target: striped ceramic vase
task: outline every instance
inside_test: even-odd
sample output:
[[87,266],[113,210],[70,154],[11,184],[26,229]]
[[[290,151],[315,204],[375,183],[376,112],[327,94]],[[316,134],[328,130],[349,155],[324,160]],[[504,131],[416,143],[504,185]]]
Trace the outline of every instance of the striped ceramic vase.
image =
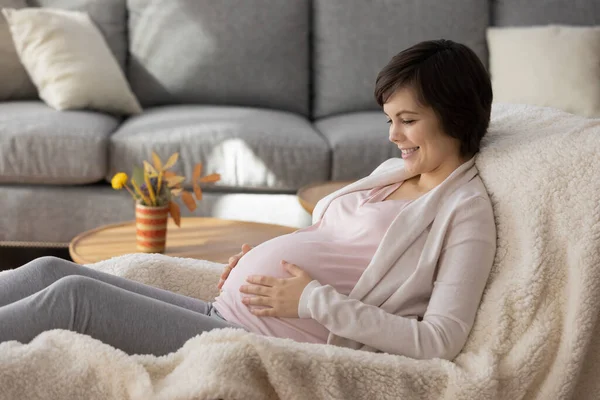
[[168,214],[169,210],[169,206],[153,207],[145,206],[140,204],[136,204],[136,242],[138,251],[146,253],[160,253],[164,252],[166,244]]

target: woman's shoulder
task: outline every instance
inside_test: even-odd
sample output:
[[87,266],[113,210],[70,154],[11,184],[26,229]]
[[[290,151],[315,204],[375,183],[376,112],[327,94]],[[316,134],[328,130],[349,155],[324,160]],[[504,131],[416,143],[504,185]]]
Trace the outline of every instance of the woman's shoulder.
[[491,205],[491,200],[487,190],[481,178],[480,178],[478,174],[473,177],[473,178],[463,185],[461,186],[450,195],[458,200],[465,201],[470,199],[479,198],[486,201]]
[[443,207],[439,211],[444,213],[453,214],[460,211],[460,210],[477,208],[487,213],[488,217],[493,218],[493,207],[491,199],[485,186],[478,174],[468,182],[457,189],[445,200]]

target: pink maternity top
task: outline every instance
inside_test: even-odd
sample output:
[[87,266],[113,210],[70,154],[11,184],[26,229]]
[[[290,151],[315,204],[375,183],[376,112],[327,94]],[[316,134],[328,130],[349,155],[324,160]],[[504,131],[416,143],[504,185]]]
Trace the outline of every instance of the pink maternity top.
[[265,275],[280,278],[292,277],[281,264],[281,259],[297,265],[323,285],[331,285],[341,294],[348,295],[370,262],[387,230],[398,213],[412,201],[408,200],[383,200],[398,188],[403,182],[393,184],[366,190],[352,192],[338,197],[332,201],[321,219],[315,224],[286,235],[274,238],[257,246],[242,257],[223,285],[221,294],[214,300],[214,307],[227,320],[246,327],[249,331],[269,336],[288,338],[301,342],[326,343],[329,332],[323,325],[310,318],[287,318],[256,316],[251,313],[248,307],[265,308],[260,306],[248,306],[242,303],[242,296],[252,296],[239,291],[240,286],[247,284],[246,277],[250,275]]

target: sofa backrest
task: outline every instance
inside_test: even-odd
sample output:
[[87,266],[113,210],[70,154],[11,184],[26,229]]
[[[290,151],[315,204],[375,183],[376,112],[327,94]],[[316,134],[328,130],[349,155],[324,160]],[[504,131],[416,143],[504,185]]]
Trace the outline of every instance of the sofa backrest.
[[174,104],[202,104],[262,107],[293,112],[316,119],[344,113],[379,109],[372,95],[377,74],[393,55],[419,41],[440,38],[456,40],[471,47],[487,66],[488,60],[485,31],[488,26],[519,26],[551,24],[600,25],[600,2],[596,0],[362,0],[126,0],[26,0],[28,6],[61,8],[88,12],[103,34],[111,50],[126,73],[133,90],[144,107]]
[[116,58],[120,66],[124,69],[126,64],[128,44],[127,41],[127,19],[126,0],[26,0],[28,7],[43,7],[64,9],[74,11],[87,12],[103,35],[109,47]]
[[314,94],[313,115],[317,118],[342,113],[380,109],[372,96],[377,74],[397,52],[421,41],[440,38],[451,39],[467,45],[487,64],[486,40],[486,29],[489,24],[489,5],[487,1],[477,0],[387,0],[353,1],[350,6],[348,0],[314,0],[314,59],[313,64]]
[[529,0],[525,1],[519,0],[491,0],[491,24],[494,26],[522,26],[556,24],[573,25],[600,25],[600,1],[596,0]]
[[227,104],[272,108],[290,111],[305,115],[309,113],[309,30],[310,0],[128,0],[129,19],[130,57],[127,69],[127,75],[133,90],[143,106],[184,103]]

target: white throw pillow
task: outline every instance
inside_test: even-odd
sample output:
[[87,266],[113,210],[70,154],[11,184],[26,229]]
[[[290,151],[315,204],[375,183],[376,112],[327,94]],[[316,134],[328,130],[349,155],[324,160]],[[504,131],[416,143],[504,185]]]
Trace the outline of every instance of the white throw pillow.
[[44,8],[27,8],[19,10],[9,9],[2,10],[7,20],[18,55],[37,88],[40,96],[48,105],[58,110],[77,109],[88,108],[118,114],[133,114],[141,112],[141,108],[114,56],[111,52],[102,35],[87,13]]
[[[4,16],[0,15],[0,101],[4,101],[18,99],[34,99],[38,97],[37,90],[28,75],[20,60],[15,48],[7,22]],[[27,7],[25,0],[0,0],[0,8],[4,7],[17,9]]]
[[600,117],[600,26],[577,26],[549,25],[529,27],[488,28],[487,37],[490,59],[489,63],[495,102],[529,104],[557,108],[575,114],[588,117]]

